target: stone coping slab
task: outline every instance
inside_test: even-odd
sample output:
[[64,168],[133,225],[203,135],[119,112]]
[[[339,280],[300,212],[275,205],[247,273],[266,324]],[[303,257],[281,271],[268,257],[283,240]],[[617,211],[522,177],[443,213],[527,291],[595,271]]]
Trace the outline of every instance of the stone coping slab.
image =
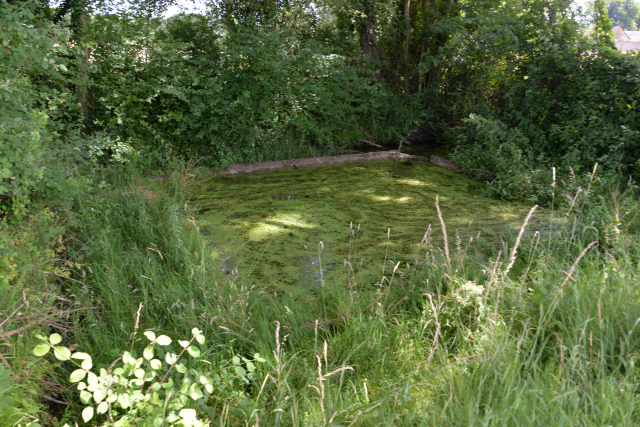
[[396,150],[383,151],[364,153],[308,158],[250,163],[233,164],[225,171],[221,173],[224,175],[230,175],[274,171],[299,168],[338,165],[340,164],[380,160],[408,160],[425,161],[440,167],[456,172],[462,172],[461,168],[454,162],[437,156],[433,156],[427,157],[400,153]]
[[[438,156],[432,155],[430,157],[400,153],[396,150],[383,151],[364,153],[319,157],[295,159],[278,161],[269,161],[253,163],[247,163],[231,164],[227,170],[211,174],[214,175],[228,175],[245,174],[301,168],[337,165],[341,164],[381,160],[405,160],[423,161],[449,170],[457,173],[461,173],[462,169],[459,165],[452,161]],[[162,177],[151,178],[155,181],[170,181],[174,177],[170,174]]]

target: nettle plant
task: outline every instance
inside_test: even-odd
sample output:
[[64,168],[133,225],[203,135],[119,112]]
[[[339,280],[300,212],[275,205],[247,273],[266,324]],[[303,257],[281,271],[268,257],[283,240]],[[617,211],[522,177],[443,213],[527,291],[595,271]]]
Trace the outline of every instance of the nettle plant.
[[[206,369],[188,367],[184,360],[185,353],[193,359],[199,359],[202,353],[197,344],[203,345],[206,337],[195,327],[192,331],[193,337],[188,341],[178,341],[180,351],[173,351],[172,339],[165,335],[156,336],[153,331],[145,331],[144,335],[150,342],[138,359],[126,350],[108,369],[100,368],[98,374],[92,372],[93,364],[91,356],[87,353],[73,352],[60,344],[63,338],[56,333],[47,338],[38,336],[43,342],[35,347],[33,353],[37,356],[45,356],[51,349],[58,360],[74,363],[77,367],[70,375],[70,383],[77,383],[77,388],[80,392],[80,399],[86,406],[82,412],[82,419],[87,422],[95,418],[104,418],[103,426],[164,426],[197,427],[209,425],[209,420],[215,416],[215,410],[206,403],[215,389],[225,394],[243,394],[240,388],[254,380],[256,367],[254,362],[265,362],[257,353],[252,360],[235,356],[227,367],[214,371],[208,364]],[[196,408],[206,415],[205,422],[200,418]]]

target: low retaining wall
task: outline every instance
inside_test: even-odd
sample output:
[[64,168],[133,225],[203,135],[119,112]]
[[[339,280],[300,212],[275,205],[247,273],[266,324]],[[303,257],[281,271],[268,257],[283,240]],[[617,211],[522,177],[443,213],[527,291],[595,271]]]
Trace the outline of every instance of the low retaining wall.
[[425,161],[455,172],[462,172],[461,168],[455,163],[449,160],[436,156],[426,157],[399,153],[395,150],[390,151],[384,151],[364,153],[310,158],[296,159],[280,161],[271,161],[254,163],[232,164],[227,171],[222,172],[223,175],[229,175],[273,171],[288,169],[324,166],[379,160],[410,160]]
[[[461,174],[462,170],[455,162],[438,156],[433,155],[429,157],[400,153],[396,150],[365,153],[320,157],[287,160],[281,161],[271,161],[252,163],[232,164],[227,170],[216,174],[227,175],[244,174],[300,168],[337,165],[340,164],[379,160],[405,160],[423,161]],[[174,177],[170,174],[165,176],[152,178],[155,181],[170,181]]]

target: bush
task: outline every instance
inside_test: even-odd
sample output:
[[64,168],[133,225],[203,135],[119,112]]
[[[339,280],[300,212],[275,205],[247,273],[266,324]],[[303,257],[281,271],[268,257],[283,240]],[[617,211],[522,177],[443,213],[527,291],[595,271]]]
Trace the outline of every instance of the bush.
[[[234,356],[226,367],[207,366],[203,367],[194,364],[202,355],[202,350],[197,344],[204,345],[205,338],[201,331],[194,327],[191,340],[178,341],[179,347],[172,346],[172,340],[166,335],[156,336],[153,331],[145,331],[144,335],[150,343],[143,350],[142,357],[134,357],[129,351],[125,351],[106,369],[101,367],[97,376],[93,371],[93,359],[88,353],[74,352],[60,344],[63,338],[58,334],[53,334],[48,338],[37,336],[42,342],[33,349],[35,356],[44,356],[51,351],[57,360],[74,364],[76,369],[70,374],[69,382],[77,385],[81,402],[86,406],[81,413],[84,423],[102,415],[104,426],[134,426],[149,427],[163,425],[186,427],[201,427],[210,424],[197,414],[204,412],[209,419],[215,416],[215,409],[207,404],[214,393],[243,395],[242,387],[255,379],[256,362],[265,362],[257,353],[253,360]],[[192,358],[191,363],[184,360],[185,352]]]
[[540,158],[559,167],[572,167],[577,171],[590,168],[596,161],[604,168],[615,171],[633,171],[640,156],[640,106],[637,102],[640,91],[639,67],[638,56],[608,49],[592,53],[584,46],[560,46],[543,39],[540,45],[540,54],[532,57],[523,65],[516,82],[508,89],[505,98],[506,105],[495,115],[511,127],[520,129],[529,140],[528,147],[534,159]]
[[402,96],[393,96],[383,84],[372,84],[372,68],[364,63],[354,63],[346,56],[311,39],[299,37],[284,28],[244,27],[222,34],[216,22],[202,16],[180,15],[163,22],[103,16],[95,17],[92,22],[93,31],[100,34],[96,39],[96,59],[92,65],[91,74],[97,103],[93,111],[96,130],[104,130],[125,140],[134,139],[136,149],[170,146],[173,152],[188,157],[204,157],[202,164],[219,168],[232,162],[263,158],[274,161],[288,153],[272,147],[292,141],[309,148],[296,150],[290,155],[332,152],[360,138],[373,137],[386,138],[404,136],[417,112]]
[[549,172],[536,170],[531,157],[530,140],[517,128],[511,128],[501,121],[473,115],[464,122],[469,126],[466,130],[458,133],[455,150],[452,157],[471,175],[478,179],[489,180],[488,195],[510,198],[520,198],[525,197],[529,201],[537,203],[547,201],[551,198],[551,186],[544,185]]

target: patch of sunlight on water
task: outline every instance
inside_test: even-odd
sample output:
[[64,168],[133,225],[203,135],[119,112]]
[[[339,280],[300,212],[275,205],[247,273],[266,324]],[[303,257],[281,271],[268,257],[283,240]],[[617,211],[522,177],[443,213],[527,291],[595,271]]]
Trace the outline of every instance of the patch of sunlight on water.
[[257,221],[255,225],[249,225],[250,229],[247,233],[248,238],[252,240],[259,241],[265,240],[278,234],[285,233],[293,229],[313,229],[315,226],[304,221],[299,214],[280,214],[278,215],[270,216],[261,221]]
[[[238,270],[242,280],[285,291],[307,291],[317,289],[320,277],[319,266],[321,261],[325,280],[347,282],[344,260],[362,266],[357,281],[360,287],[373,284],[380,280],[385,252],[389,248],[389,259],[393,261],[413,262],[418,252],[424,256],[425,247],[420,243],[431,224],[431,240],[438,248],[442,243],[442,233],[434,202],[438,194],[450,242],[461,241],[464,246],[471,236],[476,242],[479,232],[484,245],[480,250],[499,246],[507,234],[516,234],[530,206],[481,197],[479,193],[483,184],[463,176],[423,162],[404,162],[382,161],[313,168],[296,169],[256,174],[215,177],[203,182],[203,191],[193,200],[201,209],[197,222]],[[387,241],[387,231],[390,227],[390,241]]]
[[396,198],[389,196],[371,196],[371,199],[375,201],[385,202],[404,203],[405,203],[412,200],[412,198],[406,196],[402,197]]
[[399,183],[415,186],[429,186],[429,184],[415,179],[405,179],[403,180],[402,179],[398,180],[398,182]]

